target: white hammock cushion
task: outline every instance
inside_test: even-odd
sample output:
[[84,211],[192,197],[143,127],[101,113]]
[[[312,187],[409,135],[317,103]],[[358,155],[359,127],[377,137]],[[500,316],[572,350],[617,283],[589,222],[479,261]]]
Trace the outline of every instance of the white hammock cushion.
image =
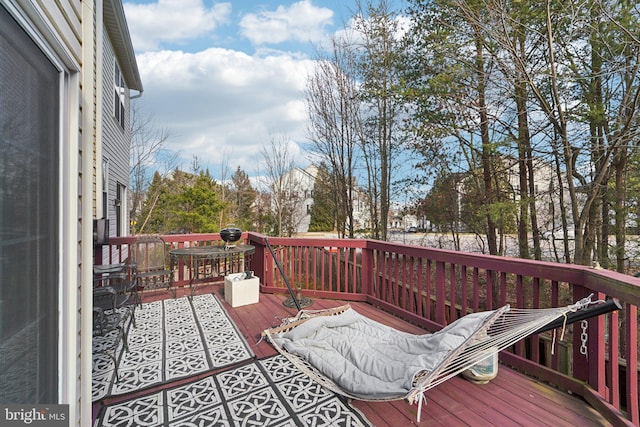
[[487,321],[495,317],[495,310],[467,315],[433,334],[417,335],[402,332],[363,316],[350,307],[339,315],[314,317],[288,331],[271,335],[272,342],[290,353],[298,355],[321,372],[349,395],[362,399],[381,400],[404,397],[414,388],[417,376],[433,371],[455,350],[459,348],[473,336],[486,328]]
[[263,334],[277,350],[314,379],[330,389],[351,398],[373,401],[406,399],[411,403],[421,401],[423,392],[468,369],[477,363],[537,331],[541,327],[567,315],[589,303],[582,301],[570,306],[545,309],[511,309],[508,305],[496,310],[473,313],[462,317],[434,333],[419,335],[402,332],[359,314],[348,305],[334,309],[319,311],[300,311],[296,317],[284,320],[283,325],[265,330]]

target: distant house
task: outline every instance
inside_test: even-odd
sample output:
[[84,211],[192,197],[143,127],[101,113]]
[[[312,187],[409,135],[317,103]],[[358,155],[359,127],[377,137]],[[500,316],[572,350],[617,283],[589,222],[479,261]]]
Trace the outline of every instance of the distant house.
[[128,182],[130,90],[136,96],[143,90],[120,0],[87,1],[63,0],[55,2],[0,0],[0,150],[0,402],[26,404],[69,404],[70,425],[91,425],[92,349],[93,219],[109,218],[113,223],[110,234],[125,234],[128,220],[124,209]]
[[[285,180],[291,188],[291,197],[298,202],[296,208],[297,212],[292,216],[295,218],[297,233],[304,233],[309,231],[311,216],[311,209],[314,203],[314,188],[318,171],[318,167],[314,165],[310,165],[304,169],[297,167],[293,168],[287,175]],[[357,230],[370,227],[370,212],[368,206],[366,192],[355,184],[353,192],[353,210],[354,229]]]
[[[537,223],[543,237],[553,235],[557,238],[562,236],[561,226],[562,222],[560,204],[571,206],[568,188],[562,193],[558,187],[558,181],[556,168],[553,164],[538,157],[532,158],[533,166],[533,189],[535,200]],[[512,157],[505,157],[502,162],[507,175],[507,179],[513,200],[519,203],[520,199],[520,188],[518,166],[518,160]],[[569,222],[569,234],[574,232],[571,214],[567,218]],[[578,193],[578,206],[584,206],[584,196]],[[567,177],[563,172],[562,177],[566,184]]]
[[371,214],[370,205],[368,201],[369,199],[365,190],[360,187],[356,183],[353,193],[353,208],[354,230],[358,230],[369,229],[371,226]]
[[310,223],[311,213],[311,208],[313,204],[313,193],[315,181],[318,171],[318,167],[311,165],[304,169],[295,167],[290,173],[291,177],[288,182],[295,182],[296,184],[298,194],[295,199],[300,201],[297,207],[298,213],[294,216],[300,219],[297,225],[296,232],[308,232]]

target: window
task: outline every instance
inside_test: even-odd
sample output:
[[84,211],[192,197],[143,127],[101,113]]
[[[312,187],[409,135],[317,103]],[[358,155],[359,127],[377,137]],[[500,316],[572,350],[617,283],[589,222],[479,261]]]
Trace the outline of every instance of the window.
[[102,193],[103,213],[102,218],[108,218],[108,188],[109,166],[109,160],[105,158],[102,163]]
[[123,76],[117,63],[114,58],[114,116],[116,120],[124,130],[125,126],[125,85]]
[[116,235],[119,236],[125,235],[125,228],[124,228],[126,224],[125,219],[126,214],[125,209],[127,205],[126,200],[126,188],[122,183],[117,183],[116,192],[116,198],[114,202],[116,211]]
[[2,5],[0,6],[0,79],[2,86],[0,93],[0,203],[0,403],[52,403],[58,401],[58,366],[59,220],[59,163],[60,73]]

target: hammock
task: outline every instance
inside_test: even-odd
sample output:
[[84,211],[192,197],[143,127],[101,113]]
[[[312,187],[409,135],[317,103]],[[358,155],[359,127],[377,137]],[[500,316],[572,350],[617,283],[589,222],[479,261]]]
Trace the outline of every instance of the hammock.
[[418,402],[418,418],[426,391],[501,351],[527,336],[560,326],[567,326],[568,316],[603,301],[592,302],[590,296],[575,304],[564,307],[545,309],[515,309],[508,305],[496,310],[468,314],[433,334],[417,335],[402,332],[360,315],[349,305],[322,311],[301,310],[295,317],[285,319],[280,326],[265,330],[262,335],[283,355],[299,368],[328,389],[352,399],[371,401],[386,401],[406,399],[411,404]]

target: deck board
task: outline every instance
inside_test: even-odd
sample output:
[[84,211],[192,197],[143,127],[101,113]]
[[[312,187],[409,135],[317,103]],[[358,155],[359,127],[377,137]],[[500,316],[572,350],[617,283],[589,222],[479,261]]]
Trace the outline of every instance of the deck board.
[[[500,364],[497,378],[485,385],[474,384],[459,377],[454,378],[426,392],[427,403],[422,405],[421,422],[417,423],[417,405],[410,405],[404,401],[382,402],[352,401],[352,405],[363,413],[373,425],[381,427],[387,426],[394,427],[402,425],[443,426],[572,426],[604,426],[611,425],[600,414],[582,400],[546,385],[506,367]],[[258,358],[263,358],[276,354],[276,350],[265,340],[260,339],[263,330],[280,324],[282,318],[295,316],[296,310],[283,306],[286,295],[260,294],[260,303],[233,308],[225,301],[223,305]],[[360,313],[402,331],[413,333],[427,333],[423,329],[365,303],[350,303],[354,309]],[[318,310],[343,306],[344,301],[317,299],[309,309]],[[221,285],[208,285],[197,288],[196,293],[211,292],[224,301],[223,289]]]
[[533,379],[528,378],[528,383],[520,380],[521,375],[512,370],[504,368],[504,374],[499,379],[500,387],[492,391],[497,398],[510,399],[512,403],[517,399],[517,407],[529,410],[535,410],[539,408],[546,408],[540,416],[545,419],[551,424],[571,426],[597,424],[602,417],[599,413],[585,402],[579,398],[563,393]]
[[[542,425],[548,425],[549,421],[553,425],[560,425],[557,420],[544,420],[542,416],[537,416],[535,420],[531,418],[529,414],[534,413],[539,410],[538,406],[527,404],[526,400],[517,395],[512,395],[505,392],[501,397],[497,397],[492,391],[500,389],[500,385],[495,380],[488,384],[482,385],[473,384],[464,380],[459,381],[452,381],[446,389],[451,393],[455,393],[464,404],[475,413],[480,414],[489,424],[500,425],[515,425],[535,427]],[[496,404],[500,404],[499,411],[495,410]]]

